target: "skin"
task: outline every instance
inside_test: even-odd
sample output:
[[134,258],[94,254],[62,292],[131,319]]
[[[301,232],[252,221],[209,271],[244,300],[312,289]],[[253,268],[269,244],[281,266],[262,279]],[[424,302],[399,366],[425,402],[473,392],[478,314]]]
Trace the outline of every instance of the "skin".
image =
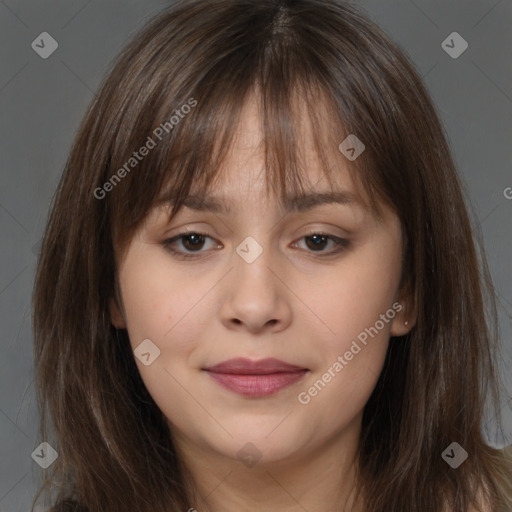
[[[407,303],[399,294],[402,248],[400,220],[386,207],[381,222],[359,204],[326,204],[304,212],[285,214],[274,197],[265,197],[264,165],[257,104],[251,99],[243,112],[234,143],[213,193],[225,196],[234,213],[230,215],[185,209],[168,225],[164,209],[153,210],[117,262],[122,304],[111,303],[112,324],[119,328],[127,328],[133,349],[148,338],[160,349],[160,354],[149,367],[136,360],[145,385],[168,420],[176,448],[193,475],[198,489],[190,508],[219,512],[266,510],[294,511],[315,510],[361,510],[349,493],[352,486],[363,409],[374,388],[383,365],[390,335],[403,335],[414,325],[414,318],[406,317]],[[222,387],[201,369],[234,357],[257,359],[273,357],[310,370],[300,381],[269,397],[248,399]],[[372,325],[398,300],[403,307],[308,404],[299,403],[298,395],[312,386],[350,347],[357,335]],[[308,181],[312,191],[329,191],[306,136],[303,146],[308,164]],[[178,251],[198,254],[197,259],[183,260],[169,252],[162,242],[186,230],[208,234],[202,245],[183,238],[172,245]],[[317,251],[307,237],[316,232],[349,239],[350,245],[338,254],[321,258],[337,247],[331,239]],[[249,264],[234,251],[247,236],[252,236],[263,249],[262,255]],[[348,171],[349,162],[337,152],[337,189],[357,193]],[[248,441],[255,445],[261,458],[250,468],[236,456]]]

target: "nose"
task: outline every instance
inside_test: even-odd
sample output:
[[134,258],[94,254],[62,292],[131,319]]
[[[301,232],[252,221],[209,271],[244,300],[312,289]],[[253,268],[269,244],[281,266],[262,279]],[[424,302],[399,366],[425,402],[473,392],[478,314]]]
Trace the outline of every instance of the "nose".
[[255,334],[262,332],[278,332],[286,328],[290,323],[292,314],[289,300],[290,292],[286,285],[286,279],[283,268],[279,266],[279,258],[268,245],[258,244],[251,236],[246,243],[241,243],[233,254],[232,261],[234,267],[225,280],[222,291],[221,319],[226,328],[249,332]]

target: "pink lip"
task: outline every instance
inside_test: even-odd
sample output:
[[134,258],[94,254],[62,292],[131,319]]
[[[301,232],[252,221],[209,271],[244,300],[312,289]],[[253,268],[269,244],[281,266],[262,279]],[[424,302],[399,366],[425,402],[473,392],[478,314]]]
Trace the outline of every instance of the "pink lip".
[[298,367],[273,358],[269,358],[258,361],[253,361],[249,359],[239,358],[235,358],[204,369],[219,384],[228,389],[244,396],[253,397],[261,397],[273,394],[301,379],[308,371],[308,369]]

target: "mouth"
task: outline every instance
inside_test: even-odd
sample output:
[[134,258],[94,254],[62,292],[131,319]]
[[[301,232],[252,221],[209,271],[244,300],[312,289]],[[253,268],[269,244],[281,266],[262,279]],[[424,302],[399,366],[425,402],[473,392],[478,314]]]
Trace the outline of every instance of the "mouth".
[[309,370],[272,358],[257,361],[241,358],[235,358],[204,369],[216,383],[231,391],[243,396],[256,398],[272,395],[302,379]]

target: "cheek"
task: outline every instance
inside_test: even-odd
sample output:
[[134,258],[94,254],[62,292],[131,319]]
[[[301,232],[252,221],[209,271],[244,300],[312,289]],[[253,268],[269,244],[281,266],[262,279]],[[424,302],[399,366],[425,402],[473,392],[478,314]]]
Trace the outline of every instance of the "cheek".
[[144,262],[133,260],[127,260],[126,273],[120,276],[127,321],[128,332],[132,349],[136,351],[143,340],[149,339],[156,347],[158,355],[148,366],[136,357],[136,363],[142,379],[151,396],[167,417],[175,419],[197,415],[197,412],[183,383],[187,382],[191,356],[197,347],[204,328],[201,319],[204,315],[205,300],[201,301],[205,294],[205,289],[198,286],[192,286],[193,280],[175,272],[171,275],[167,266],[156,264],[154,259],[149,265],[149,258],[144,258]]
[[[317,318],[313,319],[310,327],[322,326],[321,330],[327,343],[327,352],[332,359],[333,352],[349,350],[351,342],[359,336],[364,343],[365,334],[370,328],[373,335],[376,322],[379,339],[388,339],[395,313],[392,306],[396,298],[400,275],[400,269],[396,262],[401,260],[389,251],[388,258],[377,261],[372,254],[360,253],[350,260],[346,260],[336,273],[336,279],[328,278],[318,287],[303,289],[302,294],[308,298],[307,303],[311,310],[318,313]],[[373,350],[365,350],[368,355]],[[384,314],[384,320],[380,319]]]
[[[334,424],[344,424],[364,407],[376,384],[385,361],[393,319],[397,316],[394,305],[400,277],[400,254],[390,250],[375,251],[375,246],[371,250],[358,252],[357,258],[347,259],[343,267],[339,269],[336,281],[324,282],[327,293],[322,299],[319,294],[315,300],[325,326],[321,354],[316,371],[309,383],[309,388],[303,389],[302,402],[312,401],[312,409],[318,407],[319,415],[323,406]],[[375,258],[374,253],[379,254],[379,258]]]
[[120,277],[123,300],[126,313],[128,329],[134,340],[141,338],[153,338],[163,343],[166,337],[180,322],[196,299],[193,287],[184,286],[184,277],[179,275],[166,263],[165,258],[161,255],[144,254],[143,249],[138,252],[134,250],[133,255],[129,253],[125,261]]
[[378,284],[371,274],[354,272],[346,275],[343,284],[330,288],[330,297],[323,302],[322,319],[328,327],[329,334],[324,334],[318,360],[307,386],[301,388],[302,395],[297,400],[311,411],[326,417],[326,425],[337,426],[345,425],[363,409],[375,387],[383,366],[387,352],[392,321],[396,314],[393,304],[396,283],[382,277]]
[[[135,350],[143,340],[150,339],[158,348],[161,354],[149,368],[137,362],[142,376],[149,388],[153,383],[156,390],[161,380],[153,381],[155,373],[152,366],[170,370],[178,378],[191,363],[191,356],[202,338],[209,318],[212,298],[205,296],[212,285],[212,279],[201,279],[196,276],[172,268],[165,259],[165,254],[145,254],[141,251],[140,255],[132,254],[126,258],[124,270],[120,277],[131,347]],[[169,376],[164,374],[163,379],[169,382]]]
[[132,276],[132,278],[125,286],[123,297],[127,320],[127,327],[133,344],[140,338],[161,339],[165,332],[165,328],[169,329],[173,321],[172,294],[164,294],[163,291],[154,286],[150,279],[142,279]]

